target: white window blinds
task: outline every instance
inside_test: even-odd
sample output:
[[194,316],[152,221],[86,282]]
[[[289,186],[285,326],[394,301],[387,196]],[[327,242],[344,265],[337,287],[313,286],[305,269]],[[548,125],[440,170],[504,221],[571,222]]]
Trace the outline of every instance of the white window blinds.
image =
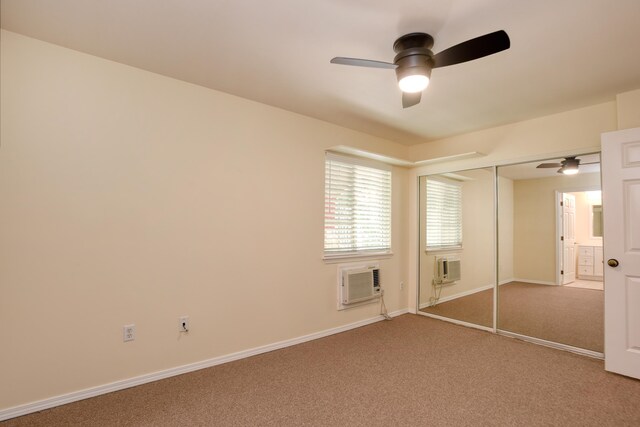
[[372,252],[390,252],[391,246],[391,169],[384,166],[374,167],[359,160],[337,156],[327,153],[325,164],[325,226],[324,251],[326,257],[336,256],[355,255]]
[[427,178],[426,193],[426,250],[435,250],[458,249],[462,247],[462,189],[459,183],[437,179]]

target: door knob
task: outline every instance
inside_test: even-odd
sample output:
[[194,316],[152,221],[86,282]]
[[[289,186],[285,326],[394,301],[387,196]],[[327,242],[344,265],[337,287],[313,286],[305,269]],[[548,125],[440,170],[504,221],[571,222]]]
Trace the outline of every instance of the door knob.
[[618,260],[614,259],[609,259],[607,262],[607,264],[611,267],[617,267],[619,264]]

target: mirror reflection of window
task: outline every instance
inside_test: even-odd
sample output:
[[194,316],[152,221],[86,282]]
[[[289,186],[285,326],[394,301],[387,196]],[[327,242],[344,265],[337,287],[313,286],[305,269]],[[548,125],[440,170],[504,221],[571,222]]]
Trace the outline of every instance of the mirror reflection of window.
[[462,182],[450,180],[445,178],[438,178],[428,177],[426,181],[426,251],[449,250],[462,249]]
[[495,174],[493,168],[481,168],[434,175],[422,176],[419,181],[420,197],[419,312],[423,314],[446,318],[485,328],[493,328],[493,308],[495,273]]

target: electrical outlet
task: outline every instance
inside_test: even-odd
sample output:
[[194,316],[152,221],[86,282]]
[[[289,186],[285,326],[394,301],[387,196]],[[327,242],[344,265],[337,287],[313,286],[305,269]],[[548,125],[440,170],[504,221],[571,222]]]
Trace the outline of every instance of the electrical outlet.
[[187,316],[183,316],[179,317],[179,332],[189,332],[189,317]]
[[404,282],[400,282],[400,290],[404,290]]
[[135,324],[131,324],[127,325],[123,325],[123,340],[124,342],[131,341],[135,340]]

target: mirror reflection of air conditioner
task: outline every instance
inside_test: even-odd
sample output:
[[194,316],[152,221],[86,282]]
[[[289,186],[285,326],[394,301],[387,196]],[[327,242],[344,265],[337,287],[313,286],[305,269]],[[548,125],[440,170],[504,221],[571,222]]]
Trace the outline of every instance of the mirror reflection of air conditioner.
[[369,267],[346,269],[342,270],[341,303],[346,305],[369,300],[379,297],[381,292],[379,273],[379,268]]
[[437,259],[436,266],[435,279],[436,283],[441,284],[447,284],[455,282],[461,280],[461,268],[460,259],[454,258],[441,257]]

